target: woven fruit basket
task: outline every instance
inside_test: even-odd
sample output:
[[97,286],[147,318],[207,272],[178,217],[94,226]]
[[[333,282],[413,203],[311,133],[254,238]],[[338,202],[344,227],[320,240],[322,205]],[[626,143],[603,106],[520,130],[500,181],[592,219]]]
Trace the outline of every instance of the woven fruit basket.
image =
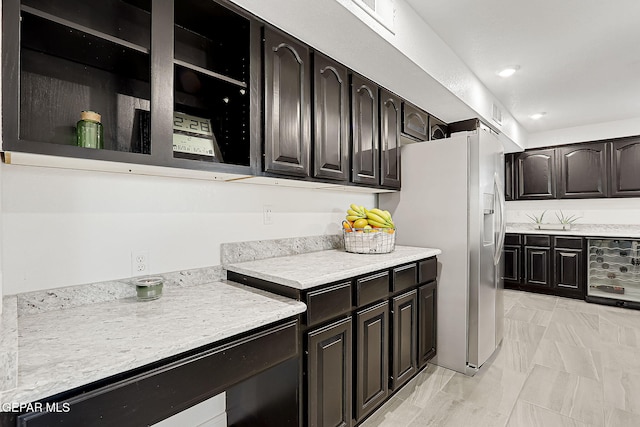
[[363,254],[380,254],[393,252],[395,248],[395,242],[396,230],[391,228],[385,229],[361,229],[353,228],[351,229],[343,229],[344,245],[347,252]]

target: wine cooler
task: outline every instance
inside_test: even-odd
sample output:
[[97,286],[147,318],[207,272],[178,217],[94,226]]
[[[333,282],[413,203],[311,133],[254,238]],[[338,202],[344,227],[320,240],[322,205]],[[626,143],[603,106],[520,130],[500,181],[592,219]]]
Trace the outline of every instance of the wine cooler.
[[597,302],[640,308],[640,240],[604,239],[589,239],[588,278],[587,300]]

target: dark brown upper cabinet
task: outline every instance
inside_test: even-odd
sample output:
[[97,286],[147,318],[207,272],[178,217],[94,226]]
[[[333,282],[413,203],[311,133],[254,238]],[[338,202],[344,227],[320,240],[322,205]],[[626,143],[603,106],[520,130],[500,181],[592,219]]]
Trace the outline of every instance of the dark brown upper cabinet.
[[429,140],[429,130],[428,113],[405,101],[402,104],[402,133],[412,139],[420,142]]
[[640,196],[640,138],[635,138],[616,141],[611,143],[611,160],[610,164],[611,170],[611,196],[618,197],[636,197]]
[[608,177],[606,157],[607,145],[603,143],[590,143],[565,146],[557,150],[559,166],[558,185],[558,198],[590,198],[607,197],[609,193],[608,188]]
[[510,201],[514,200],[515,177],[514,164],[514,154],[505,154],[505,160],[504,195],[506,201]]
[[542,150],[533,150],[524,152],[517,155],[515,167],[517,179],[517,200],[556,198],[556,192],[555,149],[544,149]]
[[378,153],[379,147],[378,116],[378,86],[360,76],[352,74],[352,89],[351,93],[352,109],[352,182],[371,185],[379,185],[379,157]]
[[429,115],[429,140],[434,140],[446,138],[448,134],[448,127],[446,123],[433,116]]
[[348,181],[349,177],[349,86],[347,68],[320,54],[314,53],[314,177],[343,181]]
[[380,89],[380,133],[381,155],[381,180],[380,184],[384,187],[399,189],[401,185],[400,162],[400,139],[401,117],[401,99],[387,90]]
[[309,176],[310,140],[310,56],[308,47],[281,33],[269,28],[264,29],[264,85],[265,97],[264,101],[265,127],[264,141],[265,147],[264,171],[297,176]]

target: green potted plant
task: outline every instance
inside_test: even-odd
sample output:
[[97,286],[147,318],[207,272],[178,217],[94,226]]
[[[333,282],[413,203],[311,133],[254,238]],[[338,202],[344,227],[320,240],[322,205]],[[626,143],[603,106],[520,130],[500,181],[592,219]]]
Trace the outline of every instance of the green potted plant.
[[563,212],[560,209],[560,215],[558,215],[557,211],[555,214],[562,227],[563,230],[570,230],[573,223],[575,223],[578,219],[582,218],[580,216],[574,215],[565,216]]
[[546,210],[545,210],[538,216],[534,215],[526,214],[532,221],[534,224],[534,228],[537,229],[541,229],[543,219],[546,212]]

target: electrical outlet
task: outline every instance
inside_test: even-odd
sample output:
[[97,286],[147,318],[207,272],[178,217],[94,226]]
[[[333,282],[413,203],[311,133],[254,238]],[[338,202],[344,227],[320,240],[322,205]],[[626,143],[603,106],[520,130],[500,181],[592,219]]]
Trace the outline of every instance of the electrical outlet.
[[149,250],[138,250],[131,252],[131,275],[135,276],[147,274],[149,267]]
[[271,205],[264,205],[263,208],[263,222],[265,225],[269,225],[273,224],[273,206]]

